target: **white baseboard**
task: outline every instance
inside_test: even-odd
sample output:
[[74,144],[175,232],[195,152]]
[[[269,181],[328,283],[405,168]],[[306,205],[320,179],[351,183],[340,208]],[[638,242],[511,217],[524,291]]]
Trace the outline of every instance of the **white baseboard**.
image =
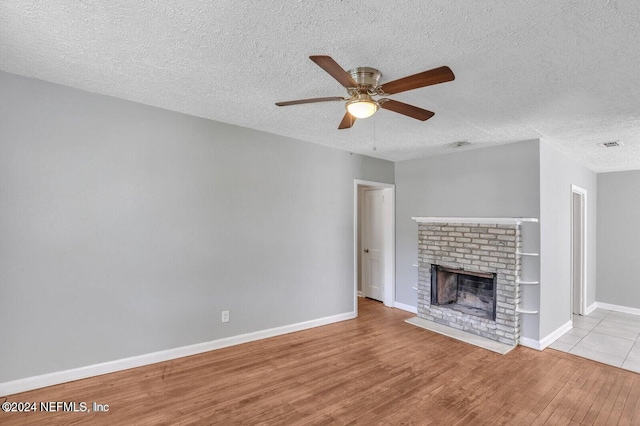
[[596,302],[597,308],[599,308],[609,310],[636,315],[640,315],[640,309],[638,308],[629,307],[618,305],[611,304],[600,302]]
[[564,334],[573,328],[572,321],[569,321],[551,333],[540,340],[523,337],[520,338],[520,344],[524,346],[532,348],[540,351],[544,349]]
[[170,360],[258,340],[317,327],[351,319],[356,318],[355,312],[349,312],[328,317],[259,331],[181,347],[141,355],[77,368],[61,371],[0,383],[0,396],[4,396],[35,389],[86,378]]
[[598,306],[597,302],[594,302],[594,303],[587,307],[586,310],[585,315],[587,315],[591,314],[594,310],[598,308]]
[[573,328],[572,319],[542,339],[540,341],[541,350],[545,348],[551,344],[567,332]]
[[360,291],[359,289],[358,293],[358,297],[362,297],[360,298],[364,297],[364,295],[363,291]]
[[407,305],[396,301],[394,304],[394,307],[402,310],[416,314],[417,314],[417,307],[411,306],[412,305]]
[[524,337],[520,337],[520,341],[519,344],[523,346],[538,350],[541,350],[540,342],[537,340],[529,338]]

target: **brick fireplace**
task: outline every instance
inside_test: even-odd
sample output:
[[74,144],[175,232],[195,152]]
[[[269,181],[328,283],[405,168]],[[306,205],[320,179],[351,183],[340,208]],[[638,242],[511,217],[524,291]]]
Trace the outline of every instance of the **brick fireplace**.
[[518,345],[520,334],[520,318],[516,310],[520,302],[520,292],[518,282],[521,266],[521,219],[507,218],[418,218],[412,218],[418,222],[418,299],[417,314],[419,318],[445,325],[513,346]]

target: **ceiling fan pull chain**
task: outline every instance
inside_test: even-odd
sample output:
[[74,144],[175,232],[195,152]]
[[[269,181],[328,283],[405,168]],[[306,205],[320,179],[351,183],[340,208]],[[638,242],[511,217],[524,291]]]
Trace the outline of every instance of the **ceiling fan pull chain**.
[[374,152],[377,151],[376,144],[376,118],[374,115],[373,120],[373,150]]

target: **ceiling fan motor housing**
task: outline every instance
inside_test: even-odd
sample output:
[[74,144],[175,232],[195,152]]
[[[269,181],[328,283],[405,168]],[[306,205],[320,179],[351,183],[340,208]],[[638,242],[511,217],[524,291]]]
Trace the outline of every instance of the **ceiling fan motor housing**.
[[360,67],[347,71],[350,75],[356,82],[359,86],[364,86],[374,88],[378,86],[378,83],[381,77],[381,73],[376,69],[368,67]]

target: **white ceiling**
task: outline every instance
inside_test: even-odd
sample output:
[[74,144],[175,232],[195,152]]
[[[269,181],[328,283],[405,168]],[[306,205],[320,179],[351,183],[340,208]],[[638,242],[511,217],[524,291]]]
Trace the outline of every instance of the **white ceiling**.
[[[0,70],[103,94],[394,161],[416,158],[453,151],[448,144],[466,140],[473,144],[463,149],[541,138],[596,172],[640,169],[640,2],[633,0],[586,1],[566,0],[457,1],[319,0],[222,1],[68,0],[1,0],[0,5]],[[425,123],[384,110],[346,130],[336,130],[345,110],[339,101],[276,108],[274,102],[312,97],[345,96],[346,90],[307,57],[329,54],[345,69],[366,65],[381,70],[385,82],[447,64],[457,76],[455,81],[393,95],[394,99],[433,111],[437,114]],[[616,140],[624,143],[624,147],[603,149],[596,144]]]

